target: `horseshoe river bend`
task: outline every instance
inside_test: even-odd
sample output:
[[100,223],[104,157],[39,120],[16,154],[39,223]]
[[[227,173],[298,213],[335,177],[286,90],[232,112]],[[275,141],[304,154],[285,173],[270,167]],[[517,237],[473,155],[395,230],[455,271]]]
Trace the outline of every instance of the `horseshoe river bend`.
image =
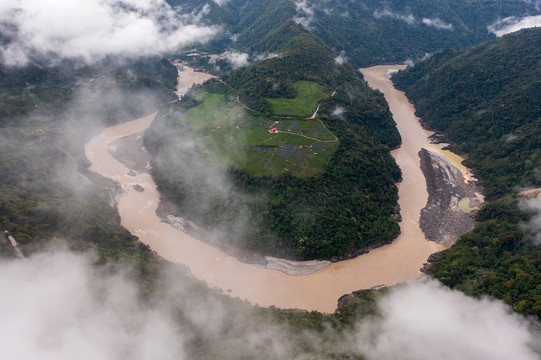
[[[413,279],[420,275],[420,269],[431,253],[444,249],[444,247],[426,239],[419,226],[420,211],[427,203],[428,196],[426,182],[420,167],[418,152],[423,148],[445,155],[452,164],[465,174],[467,170],[460,164],[461,158],[429,142],[428,138],[432,133],[423,129],[414,114],[414,108],[403,92],[394,89],[388,73],[406,67],[395,65],[391,66],[377,66],[361,70],[368,84],[384,94],[402,137],[402,146],[391,152],[403,173],[403,181],[398,184],[400,205],[402,218],[400,235],[391,244],[378,248],[356,258],[334,263],[307,275],[293,276],[277,270],[267,269],[244,263],[162,221],[156,212],[160,199],[160,195],[150,174],[134,171],[115,159],[108,151],[108,146],[118,139],[140,133],[150,126],[156,114],[149,115],[105,129],[85,145],[85,154],[92,164],[89,169],[118,183],[123,190],[118,205],[122,225],[164,259],[187,266],[192,274],[213,288],[221,289],[229,295],[263,306],[275,306],[281,308],[296,308],[330,313],[336,309],[338,297],[359,289],[366,289],[380,285],[391,285]],[[179,71],[179,95],[184,94],[191,85],[203,82],[212,76],[185,68]],[[144,192],[136,191],[134,185],[143,186]]]

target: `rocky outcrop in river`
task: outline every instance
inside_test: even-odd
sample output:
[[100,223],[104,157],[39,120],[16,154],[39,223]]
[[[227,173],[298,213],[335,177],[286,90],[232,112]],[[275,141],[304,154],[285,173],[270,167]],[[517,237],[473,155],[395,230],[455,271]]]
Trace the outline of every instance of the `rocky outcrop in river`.
[[419,153],[423,174],[425,175],[429,197],[426,207],[421,210],[420,221],[420,226],[427,238],[447,247],[452,246],[461,235],[473,229],[475,225],[474,216],[478,207],[483,201],[483,197],[479,194],[481,190],[475,183],[475,181],[465,182],[461,172],[442,155],[423,148]]

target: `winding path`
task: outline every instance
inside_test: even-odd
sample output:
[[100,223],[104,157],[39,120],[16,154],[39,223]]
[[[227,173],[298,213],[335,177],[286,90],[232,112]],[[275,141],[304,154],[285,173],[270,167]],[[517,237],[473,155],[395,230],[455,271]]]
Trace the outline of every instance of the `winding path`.
[[[129,176],[130,169],[113,158],[106,149],[109,144],[120,138],[144,131],[154,119],[154,114],[104,130],[100,135],[93,138],[85,146],[85,154],[92,164],[90,169],[119,183],[124,191],[118,206],[122,224],[131,232],[165,259],[186,265],[196,277],[206,282],[210,287],[222,289],[230,295],[263,306],[276,306],[280,308],[297,308],[332,313],[336,308],[338,298],[344,294],[382,284],[390,285],[410,280],[419,276],[419,269],[431,253],[443,249],[438,245],[426,240],[419,227],[419,216],[421,208],[425,206],[428,196],[424,179],[419,166],[418,152],[422,146],[427,145],[426,134],[415,117],[413,108],[401,92],[394,90],[390,81],[385,75],[388,70],[398,68],[391,66],[364,69],[363,73],[371,86],[381,86],[380,90],[386,95],[403,139],[403,145],[392,153],[403,172],[404,181],[399,184],[399,203],[402,209],[401,235],[391,244],[374,250],[367,254],[353,259],[332,264],[319,271],[303,276],[290,276],[275,270],[262,269],[242,262],[162,222],[156,214],[160,196],[150,175],[138,173],[134,176]],[[181,78],[191,77],[194,84],[208,78],[192,71],[181,71]],[[146,189],[142,192],[132,189],[137,184]]]

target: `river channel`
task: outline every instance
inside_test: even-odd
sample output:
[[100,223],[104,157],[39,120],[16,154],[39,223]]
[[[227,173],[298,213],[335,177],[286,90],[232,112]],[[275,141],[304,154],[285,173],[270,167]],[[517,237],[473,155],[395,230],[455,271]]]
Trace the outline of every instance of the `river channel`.
[[[392,153],[403,173],[403,181],[398,185],[402,219],[400,236],[390,244],[353,259],[335,263],[309,275],[291,276],[279,271],[259,268],[245,263],[184,233],[161,221],[156,212],[160,196],[150,175],[143,173],[135,173],[111,156],[107,149],[109,144],[123,137],[143,132],[151,123],[156,114],[150,115],[106,129],[99,135],[91,139],[85,146],[85,154],[92,164],[89,169],[117,182],[124,191],[118,205],[122,225],[164,259],[187,266],[193,275],[211,287],[221,289],[229,295],[263,306],[275,306],[281,308],[296,308],[331,313],[336,309],[338,297],[359,289],[365,289],[384,284],[391,285],[413,279],[420,275],[420,269],[430,254],[444,248],[426,239],[419,226],[420,211],[426,205],[428,197],[425,180],[420,168],[418,152],[423,147],[440,152],[439,146],[431,144],[427,138],[431,133],[424,130],[415,116],[413,107],[402,92],[395,90],[387,75],[388,71],[397,70],[402,66],[378,66],[361,70],[370,86],[384,93],[402,137],[402,146]],[[180,94],[193,84],[207,80],[211,75],[186,70],[178,72],[183,84]],[[444,152],[454,164],[459,165],[460,159]],[[135,191],[134,185],[141,185],[145,191]]]

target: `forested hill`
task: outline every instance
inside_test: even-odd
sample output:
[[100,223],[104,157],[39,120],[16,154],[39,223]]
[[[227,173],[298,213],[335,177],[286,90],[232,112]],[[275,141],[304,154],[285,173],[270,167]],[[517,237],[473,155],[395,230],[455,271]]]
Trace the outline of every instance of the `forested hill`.
[[536,28],[514,33],[465,51],[444,51],[392,77],[396,86],[406,91],[408,97],[415,103],[417,113],[431,127],[446,134],[459,150],[468,154],[468,163],[479,171],[479,176],[486,186],[489,196],[500,196],[519,188],[541,186],[541,178],[538,172],[541,161],[541,28]]
[[428,125],[442,132],[468,156],[468,163],[487,187],[489,197],[487,203],[479,212],[477,220],[481,223],[471,232],[466,234],[450,249],[442,253],[440,261],[431,266],[431,272],[445,284],[473,295],[487,294],[502,299],[519,312],[535,314],[541,317],[541,277],[541,247],[539,243],[538,227],[533,226],[535,217],[535,201],[515,197],[516,192],[528,187],[540,187],[541,141],[541,28],[517,32],[465,51],[447,51],[440,53],[394,76],[395,84],[406,91],[407,95],[414,103],[418,113]]
[[[276,44],[277,56],[224,74],[220,79],[205,85],[159,115],[145,135],[145,147],[154,155],[153,174],[161,192],[178,205],[182,214],[205,228],[220,228],[229,244],[236,239],[236,245],[266,254],[302,259],[327,258],[350,255],[362,248],[390,241],[399,232],[396,215],[397,190],[394,183],[400,179],[400,171],[388,150],[400,145],[400,137],[382,94],[369,89],[356,70],[336,61],[336,55],[325,44],[291,20],[287,21],[266,39]],[[196,151],[175,150],[180,144],[194,142]],[[219,154],[220,161],[207,161]],[[212,113],[221,114],[214,117],[205,116]],[[268,133],[274,127],[277,134]],[[318,117],[309,119],[316,111]],[[182,168],[191,163],[188,171]]]
[[355,66],[402,62],[408,59],[418,59],[436,51],[448,48],[464,48],[495,38],[490,30],[503,19],[516,18],[540,14],[533,4],[523,1],[500,0],[490,1],[475,0],[471,1],[453,0],[430,1],[406,0],[383,2],[375,0],[358,1],[340,0],[335,1],[313,0],[296,1],[292,0],[230,0],[219,6],[213,2],[198,0],[167,0],[174,5],[180,5],[184,8],[200,11],[205,8],[203,19],[210,24],[222,24],[223,34],[207,45],[213,52],[230,48],[249,53],[274,52],[279,44],[271,41],[267,38],[278,32],[280,26],[289,20],[293,20],[318,37],[338,53],[342,51]]

